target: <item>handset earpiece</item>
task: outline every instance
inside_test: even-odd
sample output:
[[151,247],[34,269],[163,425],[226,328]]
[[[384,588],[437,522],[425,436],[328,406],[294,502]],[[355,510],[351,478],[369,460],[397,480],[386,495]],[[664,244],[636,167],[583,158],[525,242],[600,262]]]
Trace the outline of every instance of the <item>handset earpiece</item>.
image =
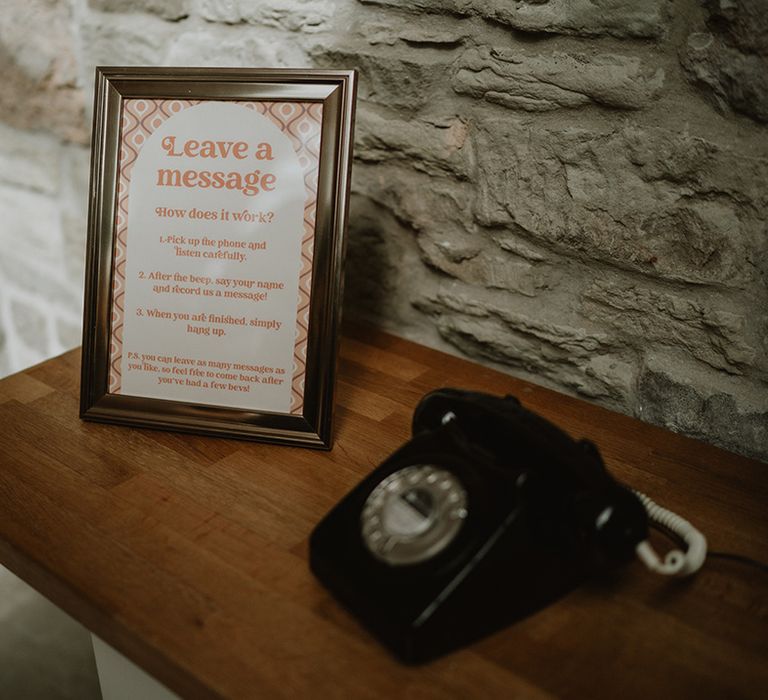
[[624,563],[634,556],[637,545],[647,538],[647,514],[639,499],[613,479],[606,470],[598,448],[588,439],[576,441],[555,425],[524,408],[515,396],[500,397],[454,389],[440,389],[426,395],[414,411],[413,434],[436,430],[448,423],[463,435],[469,444],[469,449],[478,452],[488,451],[497,465],[535,477],[521,497],[521,504],[530,511],[540,511],[542,517],[570,519],[572,528],[578,528],[582,538],[593,551],[586,553],[592,563],[610,566]]

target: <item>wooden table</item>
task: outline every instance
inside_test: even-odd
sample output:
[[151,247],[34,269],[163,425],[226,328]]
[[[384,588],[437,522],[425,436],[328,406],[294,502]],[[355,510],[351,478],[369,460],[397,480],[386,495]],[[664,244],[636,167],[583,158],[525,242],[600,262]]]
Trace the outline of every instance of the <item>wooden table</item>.
[[462,651],[422,667],[404,667],[390,657],[331,597],[310,574],[307,563],[309,531],[337,500],[408,437],[412,410],[425,391],[445,385],[518,395],[527,406],[561,425],[574,436],[589,436],[599,445],[614,475],[688,518],[708,536],[710,547],[768,561],[768,466],[377,331],[354,329],[343,341],[338,385],[335,447],[330,453],[81,422],[78,418],[79,352],[74,351],[0,381],[0,561],[122,653],[184,697],[338,698],[590,698],[765,697],[768,679],[768,574],[734,561],[711,559],[693,580],[676,581],[655,576],[635,562],[610,581],[582,587],[548,609]]

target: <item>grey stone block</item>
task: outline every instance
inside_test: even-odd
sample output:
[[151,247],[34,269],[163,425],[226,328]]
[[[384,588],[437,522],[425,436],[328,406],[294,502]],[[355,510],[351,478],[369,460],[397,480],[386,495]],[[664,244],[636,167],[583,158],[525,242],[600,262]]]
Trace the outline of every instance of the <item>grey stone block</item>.
[[16,335],[21,339],[26,346],[39,356],[45,356],[48,350],[49,342],[46,317],[38,308],[24,301],[18,299],[11,302],[10,307],[12,320]]
[[681,49],[681,62],[690,80],[703,89],[721,111],[731,108],[763,123],[768,122],[768,2],[764,0],[706,0],[706,26],[700,26],[688,36],[687,45]]
[[[759,342],[755,337],[760,331],[752,305],[747,303],[735,314],[733,300],[713,298],[710,302],[705,294],[651,289],[637,284],[629,285],[603,279],[594,281],[584,293],[582,308],[587,316],[607,327],[612,327],[617,337],[624,338],[628,347],[641,347],[646,344],[671,347],[687,351],[692,356],[713,367],[735,374],[742,374],[757,362]],[[768,320],[763,313],[763,322]]]
[[163,65],[170,41],[179,31],[179,25],[164,21],[153,15],[100,13],[92,12],[86,14],[80,27],[82,43],[84,71],[83,80],[89,86],[93,80],[93,67],[100,65]]
[[518,50],[481,48],[468,50],[460,59],[453,85],[457,92],[469,94],[510,108],[531,111],[547,111],[562,108],[574,108],[593,103],[625,109],[637,109],[652,101],[661,90],[664,80],[664,69],[645,63],[640,57],[604,54],[591,57],[581,54],[566,54],[557,52],[532,55]]
[[420,268],[419,255],[412,232],[400,224],[388,209],[362,195],[353,195],[351,201],[345,279],[345,315],[369,320],[386,327],[395,328],[401,334],[407,333],[417,339],[423,340],[430,335],[423,325],[423,319],[410,304],[417,293],[432,284],[432,276],[427,269],[414,274]]
[[[584,120],[581,127],[541,127],[529,119],[483,119],[476,126],[477,192],[474,209],[477,222],[488,227],[517,226],[532,240],[582,260],[598,260],[616,267],[635,271],[645,276],[695,284],[715,284],[743,289],[760,279],[762,235],[765,227],[766,192],[755,185],[768,177],[768,159],[737,154],[720,145],[657,128],[590,128]],[[690,143],[694,152],[667,159],[661,154],[683,152]],[[644,160],[643,154],[657,154]]]
[[326,0],[263,0],[259,2],[252,2],[248,0],[200,0],[197,9],[205,20],[235,24],[242,22],[257,25],[272,27],[292,32],[314,33],[330,29],[334,14],[343,3]]
[[670,356],[651,356],[643,368],[638,381],[638,402],[637,415],[644,420],[717,444],[727,449],[768,462],[768,393],[765,386],[753,386],[737,381],[729,383],[716,375],[693,373],[681,362]]
[[61,146],[58,140],[49,133],[45,132],[16,129],[0,122],[0,183],[27,188],[51,195],[56,194],[60,188],[59,166],[59,154]]
[[357,69],[359,73],[359,98],[391,108],[410,110],[417,110],[431,102],[435,91],[442,91],[446,89],[445,76],[451,59],[442,52],[428,52],[414,50],[393,52],[382,50],[377,47],[358,48],[323,44],[315,44],[309,53],[316,66],[330,68]]
[[764,56],[768,55],[768,0],[705,0],[704,4],[708,13],[707,24],[712,30],[718,32],[723,38],[726,43],[746,53],[754,53]]
[[467,124],[458,118],[452,117],[435,122],[413,119],[404,120],[387,113],[380,113],[361,104],[357,117],[355,157],[366,162],[383,163],[393,161],[404,162],[431,175],[450,174],[462,179],[468,179],[471,166],[471,142],[468,136],[469,129]]
[[728,106],[763,123],[768,122],[768,58],[755,54],[746,54],[723,43],[721,39],[709,33],[695,33],[690,35],[687,45],[681,56],[682,64],[691,80],[705,89],[721,110]]
[[305,51],[297,43],[281,42],[270,29],[243,31],[235,27],[213,25],[192,27],[188,31],[175,33],[168,46],[167,63],[180,66],[196,65],[209,66],[242,66],[303,67],[307,62]]
[[4,4],[0,16],[0,71],[4,79],[0,91],[0,115],[3,122],[19,129],[47,131],[67,140],[86,144],[89,130],[85,117],[86,91],[78,82],[77,62],[78,58],[70,5],[42,0],[15,0]]
[[187,16],[192,0],[88,0],[88,5],[94,9],[107,12],[129,13],[139,13],[144,12],[157,15],[167,20],[177,20]]
[[403,8],[416,12],[448,13],[463,16],[476,15],[521,31],[586,36],[609,35],[619,37],[653,38],[662,36],[667,26],[667,19],[664,3],[660,0],[560,0],[360,0],[365,4]]
[[631,397],[637,370],[635,362],[618,348],[608,334],[579,325],[553,321],[536,312],[533,304],[524,311],[514,311],[501,294],[492,295],[476,293],[465,285],[453,284],[447,290],[418,298],[415,303],[420,310],[432,316],[442,337],[468,356],[483,358],[541,384],[553,385],[614,406],[626,405]]

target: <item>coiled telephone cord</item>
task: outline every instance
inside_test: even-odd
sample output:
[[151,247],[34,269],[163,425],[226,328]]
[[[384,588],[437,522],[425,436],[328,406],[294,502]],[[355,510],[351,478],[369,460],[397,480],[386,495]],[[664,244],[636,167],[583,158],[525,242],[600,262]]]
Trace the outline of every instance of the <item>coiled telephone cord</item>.
[[707,541],[703,534],[684,518],[660,506],[643,493],[634,490],[635,495],[639,498],[647,512],[651,525],[683,541],[687,547],[685,553],[679,549],[672,549],[661,559],[647,539],[636,546],[636,554],[650,570],[663,575],[674,576],[688,576],[699,570],[705,561],[707,552]]

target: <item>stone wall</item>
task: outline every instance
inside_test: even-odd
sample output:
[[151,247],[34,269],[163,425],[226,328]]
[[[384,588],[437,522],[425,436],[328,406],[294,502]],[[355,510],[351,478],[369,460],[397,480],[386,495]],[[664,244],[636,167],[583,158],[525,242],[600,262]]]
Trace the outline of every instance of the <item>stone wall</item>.
[[0,275],[0,373],[78,343],[87,169],[87,148],[93,67],[98,64],[133,64],[356,67],[360,83],[345,310],[406,336],[486,362],[524,377],[740,452],[768,460],[768,2],[764,0],[448,0],[9,0],[0,19],[0,207],[2,211]]

